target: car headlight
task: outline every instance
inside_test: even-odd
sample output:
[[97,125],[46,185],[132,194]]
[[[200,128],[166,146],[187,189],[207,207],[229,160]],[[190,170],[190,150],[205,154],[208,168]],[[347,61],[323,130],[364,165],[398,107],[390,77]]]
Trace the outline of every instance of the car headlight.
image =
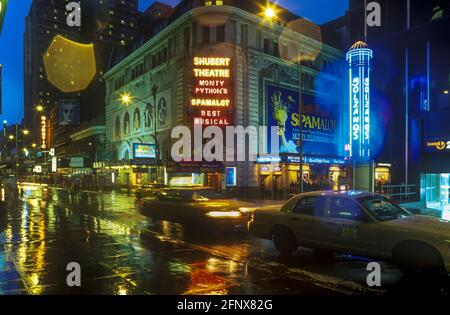
[[211,211],[204,214],[208,217],[213,218],[238,218],[242,216],[242,213],[239,211]]
[[254,207],[243,207],[239,208],[239,210],[240,212],[245,213],[253,212],[258,208]]

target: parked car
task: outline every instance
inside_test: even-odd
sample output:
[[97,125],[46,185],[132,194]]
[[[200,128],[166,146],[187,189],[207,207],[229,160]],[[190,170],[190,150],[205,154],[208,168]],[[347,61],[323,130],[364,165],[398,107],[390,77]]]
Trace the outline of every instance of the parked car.
[[363,192],[350,191],[348,192],[315,192],[298,195],[289,200],[279,210],[265,211],[255,211],[248,225],[249,230],[252,234],[261,238],[273,240],[275,246],[280,253],[286,255],[292,254],[300,246],[308,247],[321,251],[346,253],[376,259],[392,261],[399,265],[404,274],[419,271],[443,271],[450,272],[450,222],[436,218],[419,215],[414,215],[380,195]]
[[139,200],[145,197],[150,196],[156,191],[167,187],[166,185],[162,184],[143,184],[141,187],[136,190],[136,199]]
[[209,189],[164,189],[154,193],[152,197],[142,198],[141,203],[140,212],[144,215],[156,220],[161,220],[181,223],[184,224],[196,224],[200,226],[210,225],[226,227],[241,227],[245,228],[247,223],[250,218],[250,213],[254,209],[251,204],[228,198],[227,196]]

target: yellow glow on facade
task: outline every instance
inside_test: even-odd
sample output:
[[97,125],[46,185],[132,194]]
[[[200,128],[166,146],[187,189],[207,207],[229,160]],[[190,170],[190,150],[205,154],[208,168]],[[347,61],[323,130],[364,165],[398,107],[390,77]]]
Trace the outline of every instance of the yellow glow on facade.
[[92,81],[96,73],[96,64],[93,44],[82,44],[66,39],[58,34],[53,40],[44,55],[44,64],[49,82],[63,92],[77,92],[86,89]]

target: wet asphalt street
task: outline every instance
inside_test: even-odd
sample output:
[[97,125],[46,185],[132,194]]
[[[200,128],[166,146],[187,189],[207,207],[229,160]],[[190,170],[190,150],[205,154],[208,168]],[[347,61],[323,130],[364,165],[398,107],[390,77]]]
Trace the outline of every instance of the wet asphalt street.
[[[431,282],[405,278],[394,266],[382,263],[382,287],[370,288],[366,283],[368,260],[344,256],[321,258],[311,250],[301,249],[291,258],[281,258],[270,242],[251,237],[246,231],[225,231],[204,230],[201,226],[187,227],[167,222],[153,223],[138,213],[136,199],[122,194],[85,192],[77,193],[59,189],[44,191],[40,188],[36,190],[25,190],[23,197],[6,196],[6,211],[0,211],[0,294],[232,294],[306,294],[310,295],[337,294],[407,294],[416,293],[447,295],[450,291],[450,282],[447,276]],[[69,288],[66,283],[66,265],[75,261],[81,265],[81,287]]]

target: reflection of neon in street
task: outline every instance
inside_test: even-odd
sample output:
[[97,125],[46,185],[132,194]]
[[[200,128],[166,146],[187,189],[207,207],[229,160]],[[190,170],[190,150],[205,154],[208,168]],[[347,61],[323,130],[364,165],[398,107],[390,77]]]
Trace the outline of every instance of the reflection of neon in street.
[[349,65],[350,107],[350,155],[356,159],[369,159],[370,155],[370,78],[371,60],[373,57],[373,51],[368,48],[367,44],[360,42],[356,42],[347,54],[347,61]]

